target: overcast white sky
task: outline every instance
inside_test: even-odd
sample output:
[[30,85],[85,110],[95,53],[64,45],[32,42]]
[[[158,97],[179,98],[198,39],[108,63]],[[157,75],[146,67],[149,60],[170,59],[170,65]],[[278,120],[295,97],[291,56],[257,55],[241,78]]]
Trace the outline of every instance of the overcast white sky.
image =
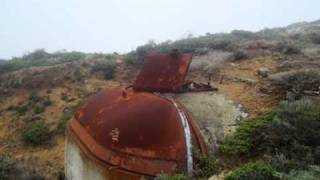
[[200,35],[210,32],[228,32],[234,29],[257,30],[267,27],[277,27],[300,21],[312,21],[320,18],[320,0],[0,0],[0,58],[9,58],[13,56],[19,56],[34,49],[43,48],[50,52],[63,49],[90,52],[127,52],[152,39],[160,42],[168,39],[173,40],[185,37],[189,34]]

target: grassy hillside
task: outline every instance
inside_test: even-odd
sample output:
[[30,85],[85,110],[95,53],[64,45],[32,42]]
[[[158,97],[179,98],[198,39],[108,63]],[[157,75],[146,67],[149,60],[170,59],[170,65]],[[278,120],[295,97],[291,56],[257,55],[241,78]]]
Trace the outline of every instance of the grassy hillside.
[[[320,145],[319,141],[320,115],[319,103],[320,89],[320,21],[298,23],[282,28],[266,29],[256,32],[237,30],[230,33],[206,34],[202,36],[164,42],[158,44],[151,41],[126,54],[92,54],[77,52],[60,52],[50,53],[40,49],[25,55],[0,62],[0,179],[63,179],[64,131],[65,125],[83,101],[89,96],[102,89],[128,86],[133,82],[146,54],[158,52],[166,53],[176,48],[181,52],[190,52],[194,54],[187,80],[205,83],[209,82],[219,89],[217,93],[240,106],[249,116],[232,127],[236,130],[219,143],[216,151],[208,157],[198,157],[195,171],[196,178],[210,178],[235,180],[246,179],[319,179]],[[182,174],[173,177],[162,174],[157,179],[189,179]]]

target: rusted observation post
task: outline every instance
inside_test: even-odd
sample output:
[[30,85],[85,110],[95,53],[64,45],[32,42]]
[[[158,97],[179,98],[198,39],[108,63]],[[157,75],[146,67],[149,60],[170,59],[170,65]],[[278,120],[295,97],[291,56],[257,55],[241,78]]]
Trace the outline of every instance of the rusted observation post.
[[163,93],[178,93],[183,91],[184,83],[192,58],[192,54],[184,54],[174,53],[172,54],[164,54],[148,55],[145,60],[142,70],[131,88],[107,90],[102,91],[88,99],[81,107],[74,117],[69,122],[67,130],[65,161],[66,176],[69,180],[132,179],[151,178],[161,173],[172,174],[183,171],[192,176],[194,159],[193,150],[198,149],[200,153],[206,154],[207,150],[199,129],[196,124],[183,106],[175,99]]

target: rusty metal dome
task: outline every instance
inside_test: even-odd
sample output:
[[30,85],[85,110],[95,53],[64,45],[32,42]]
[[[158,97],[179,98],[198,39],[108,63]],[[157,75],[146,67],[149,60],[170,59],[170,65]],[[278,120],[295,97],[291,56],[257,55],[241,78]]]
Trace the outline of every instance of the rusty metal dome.
[[69,128],[70,132],[79,139],[82,145],[86,150],[97,158],[113,166],[142,174],[154,176],[162,172],[173,173],[179,170],[187,169],[188,153],[188,149],[185,133],[185,125],[181,118],[181,114],[185,116],[188,124],[190,125],[190,136],[193,140],[193,145],[205,152],[199,131],[181,106],[173,100],[162,97],[158,95],[130,90],[113,89],[115,90],[103,91],[92,97],[82,106],[70,123]]
[[[192,149],[199,149],[201,153],[206,153],[206,147],[204,143],[200,132],[198,128],[182,105],[174,99],[163,96],[158,93],[144,92],[144,87],[141,82],[148,82],[145,90],[156,90],[157,86],[152,86],[152,80],[149,80],[140,74],[138,80],[133,88],[123,89],[104,90],[88,99],[71,120],[68,125],[67,135],[73,139],[87,156],[99,161],[112,168],[119,169],[118,173],[132,173],[136,175],[147,176],[155,176],[161,173],[173,174],[180,171],[187,171],[192,173],[193,160],[192,153]],[[191,55],[179,56],[175,61],[165,58],[170,56],[160,56],[159,59],[176,64],[175,67],[178,78],[178,84],[170,84],[171,80],[165,83],[160,81],[159,89],[166,91],[178,91],[181,87],[186,73],[191,60]],[[165,72],[161,71],[159,77],[165,78]],[[165,68],[171,72],[170,79],[174,71],[169,67]],[[148,72],[152,64],[149,63]],[[151,77],[156,79],[156,74]],[[166,89],[164,84],[169,84]],[[184,67],[179,67],[180,63]]]

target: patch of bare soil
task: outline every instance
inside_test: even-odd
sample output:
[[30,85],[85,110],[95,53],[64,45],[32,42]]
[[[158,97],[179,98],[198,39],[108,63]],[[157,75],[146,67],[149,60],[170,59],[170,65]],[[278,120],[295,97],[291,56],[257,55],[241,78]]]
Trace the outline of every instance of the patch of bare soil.
[[245,111],[249,112],[249,117],[254,117],[262,114],[273,109],[277,105],[278,101],[276,97],[271,95],[264,94],[259,91],[260,87],[265,79],[258,74],[258,70],[261,68],[268,68],[271,73],[275,71],[277,64],[276,60],[271,56],[267,56],[265,57],[261,57],[245,60],[234,62],[228,62],[216,73],[215,77],[210,81],[208,77],[204,77],[200,72],[191,72],[187,79],[199,82],[210,82],[214,86],[218,88],[218,94],[222,94],[228,99],[233,101],[238,104],[242,105]]
[[242,104],[251,116],[255,116],[260,115],[265,112],[273,109],[277,105],[278,101],[276,97],[271,95],[264,94],[259,90],[262,83],[265,79],[258,75],[258,70],[261,68],[268,68],[271,72],[275,71],[276,65],[276,61],[270,57],[263,57],[234,63],[229,63],[222,69],[222,73],[225,77],[221,84],[217,82],[215,84],[219,89],[222,94],[231,99]]

